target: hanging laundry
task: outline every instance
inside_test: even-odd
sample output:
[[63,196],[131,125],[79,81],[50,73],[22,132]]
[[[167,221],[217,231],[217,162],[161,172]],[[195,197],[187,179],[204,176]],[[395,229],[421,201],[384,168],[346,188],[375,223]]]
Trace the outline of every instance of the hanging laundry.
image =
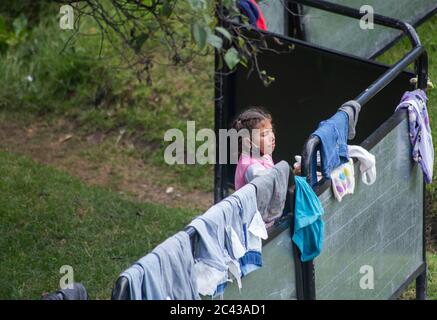
[[215,297],[221,294],[228,280],[228,274],[229,264],[236,264],[230,255],[233,250],[228,251],[226,248],[226,225],[225,216],[227,211],[232,212],[233,206],[228,202],[222,201],[208,209],[204,214],[195,218],[189,225],[193,227],[197,232],[199,236],[199,240],[194,253],[196,281],[199,293],[205,296],[211,296]]
[[304,177],[295,176],[295,188],[294,231],[292,239],[299,249],[301,253],[301,261],[305,262],[313,259],[320,254],[323,245],[324,231],[324,223],[321,217],[324,213],[324,210],[319,199]]
[[128,279],[130,291],[130,296],[132,300],[193,300],[200,299],[195,279],[194,268],[194,263],[189,236],[185,231],[181,231],[168,239],[159,245],[150,253],[136,262],[136,263],[120,275]]
[[372,185],[376,180],[376,160],[375,156],[363,148],[359,146],[348,145],[348,150],[350,158],[356,158],[360,162],[360,166],[361,178],[362,182],[367,185]]
[[423,172],[425,181],[428,184],[432,182],[433,174],[434,152],[431,131],[427,109],[426,105],[427,101],[426,93],[420,89],[405,93],[401,99],[401,103],[397,106],[396,111],[403,109],[408,109],[409,126],[410,142],[412,146],[412,155],[413,161],[418,162]]
[[248,184],[224,200],[231,202],[239,208],[239,215],[242,219],[243,231],[244,237],[243,241],[245,249],[245,254],[240,259],[241,276],[245,276],[254,271],[262,267],[262,241],[268,238],[266,227],[261,215],[257,208],[256,188],[253,184]]
[[247,16],[251,25],[261,30],[267,30],[265,19],[261,10],[255,0],[238,0],[238,7],[242,12],[245,16]]
[[[347,145],[348,129],[349,121],[347,113],[343,111],[339,111],[328,120],[323,121],[319,124],[318,129],[311,135],[319,137],[320,141],[319,149],[321,154],[322,172],[324,178],[329,179],[332,170],[344,163],[348,163],[349,159]],[[316,184],[317,178],[317,166],[316,159],[314,156],[311,163],[312,169],[312,178],[313,184]]]
[[268,174],[255,178],[250,182],[256,187],[257,201],[257,205],[258,209],[261,214],[264,221],[268,227],[272,226],[277,219],[282,216],[286,198],[288,185],[288,181],[290,173],[290,169],[289,164],[285,161],[281,161],[272,168],[270,169]]
[[199,293],[206,296],[218,297],[223,294],[228,282],[235,279],[239,288],[242,287],[241,278],[262,266],[262,239],[267,239],[267,231],[263,220],[257,208],[256,187],[251,184],[247,184],[236,192],[212,207],[202,215],[194,219],[190,224],[198,232],[200,239],[195,251],[195,269]]
[[347,113],[349,122],[348,123],[348,140],[351,140],[355,138],[356,132],[356,126],[358,121],[359,115],[361,109],[361,105],[356,101],[354,100],[350,100],[342,105],[338,110],[343,111]]
[[354,194],[355,183],[354,168],[354,164],[351,158],[348,163],[343,164],[336,168],[331,172],[331,176],[332,188],[335,198],[340,202],[341,202],[344,196],[348,194]]

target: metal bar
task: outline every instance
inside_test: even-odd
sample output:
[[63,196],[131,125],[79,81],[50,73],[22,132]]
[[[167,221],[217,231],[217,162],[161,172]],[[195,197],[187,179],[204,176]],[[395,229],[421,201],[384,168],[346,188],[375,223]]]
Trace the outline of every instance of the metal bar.
[[[326,11],[336,13],[340,15],[347,16],[353,18],[360,19],[366,14],[360,12],[360,10],[353,8],[329,2],[325,1],[317,0],[287,0],[293,2],[312,7]],[[377,14],[374,14],[374,23],[388,27],[401,30],[408,36],[414,48],[421,45],[420,40],[416,32],[413,27],[409,24],[405,22],[389,17]]]
[[427,267],[425,262],[424,266],[425,265],[424,269],[420,275],[416,278],[416,300],[426,300],[427,294]]
[[389,297],[389,300],[394,300],[398,299],[401,294],[407,289],[410,284],[411,283],[416,279],[425,271],[426,271],[426,266],[425,264],[421,264],[411,275],[407,277],[403,284]]
[[[400,34],[397,36],[390,42],[382,48],[377,51],[370,56],[368,59],[373,60],[385,53],[385,52],[389,50],[400,41],[404,34]],[[435,7],[435,8],[430,11],[413,23],[412,24],[413,27],[416,28],[426,21],[426,20],[432,16],[437,13],[437,3]]]
[[[365,104],[393,80],[410,64],[422,55],[422,58],[425,51],[423,47],[419,46],[411,51],[403,58],[397,63],[393,66],[385,73],[358,96],[355,100],[363,106]],[[423,73],[420,73],[421,78],[420,81],[424,81],[423,77]],[[424,66],[420,68],[423,69]],[[421,63],[424,64],[424,62]]]
[[[223,97],[224,77],[222,71],[218,71],[219,65],[219,52],[216,48],[214,52],[215,56],[215,72],[214,76],[215,88],[215,124],[214,129],[217,138],[218,136],[219,129],[223,127],[223,103],[224,105]],[[216,163],[214,169],[214,203],[220,201],[223,197],[223,166],[219,160],[219,154],[220,153],[216,152]],[[217,3],[215,10],[215,14],[218,20],[218,25],[223,27],[223,22],[221,17],[223,17],[223,6],[220,0]]]
[[[363,106],[385,87],[410,64],[419,58],[420,64],[419,63],[420,72],[419,77],[420,87],[423,88],[424,83],[427,78],[427,58],[426,51],[421,46],[414,49],[386,72],[365,90],[358,96],[354,99]],[[311,136],[305,144],[302,156],[302,172],[304,176],[306,176],[310,185],[314,185],[318,181],[313,181],[314,174],[312,170],[311,162],[320,143],[319,137]]]

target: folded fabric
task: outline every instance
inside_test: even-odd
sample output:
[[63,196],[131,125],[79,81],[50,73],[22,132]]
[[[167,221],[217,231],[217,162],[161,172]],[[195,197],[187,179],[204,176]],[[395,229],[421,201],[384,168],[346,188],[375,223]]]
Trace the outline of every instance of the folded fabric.
[[160,261],[160,265],[164,290],[167,299],[176,300],[193,300],[200,299],[198,292],[194,269],[194,261],[191,249],[191,244],[189,235],[185,231],[181,231],[169,238],[155,248],[152,253],[156,254]]
[[324,231],[324,223],[321,217],[324,213],[324,210],[317,196],[304,177],[295,176],[295,190],[294,231],[292,239],[299,249],[301,253],[301,261],[305,262],[313,259],[320,254],[323,245]]
[[120,275],[128,279],[130,291],[130,298],[133,300],[191,300],[200,299],[197,287],[194,268],[194,262],[191,250],[190,238],[185,231],[182,231],[169,238],[159,245],[150,253],[136,262],[136,263]]
[[348,194],[354,194],[355,183],[354,168],[354,164],[352,158],[346,163],[341,165],[332,171],[331,174],[332,189],[335,197],[340,203],[344,196]]
[[376,160],[375,156],[363,148],[359,146],[352,146],[348,146],[349,156],[352,158],[356,158],[360,163],[361,180],[367,185],[372,185],[376,180]]
[[[347,145],[348,129],[348,115],[343,111],[339,111],[329,119],[321,122],[317,130],[311,135],[319,137],[320,141],[319,149],[321,154],[322,174],[324,178],[329,179],[332,170],[336,168],[340,165],[349,161]],[[311,163],[313,175],[312,178],[313,184],[317,184],[317,177],[316,173],[317,169],[316,157],[314,156]]]
[[160,262],[158,256],[152,253],[150,253],[139,260],[133,265],[122,273],[120,276],[126,277],[129,283],[130,295],[130,300],[162,300],[166,299],[161,281],[162,276],[159,264]]
[[342,105],[339,109],[340,110],[346,112],[348,116],[348,140],[351,140],[355,138],[356,132],[356,126],[358,121],[359,115],[360,109],[361,111],[361,106],[358,102],[354,100],[350,100]]
[[256,23],[257,28],[261,30],[267,30],[267,28],[265,20],[263,13],[261,9],[257,3],[256,0],[250,0],[250,1],[257,10],[258,12],[258,17]]
[[396,111],[400,109],[408,109],[410,142],[412,146],[412,157],[413,161],[418,162],[423,172],[425,181],[428,184],[432,182],[433,174],[434,153],[431,130],[429,120],[426,104],[427,102],[427,97],[425,91],[418,89],[411,92],[406,92],[403,96],[400,103],[396,109]]
[[290,176],[290,167],[286,161],[281,161],[274,166],[273,168],[269,169],[269,173],[254,179],[251,182],[256,188],[257,207],[264,221],[267,225],[267,227],[271,226],[283,213],[287,193],[289,174]]
[[[262,266],[262,239],[267,239],[267,232],[264,221],[263,221],[260,213],[257,208],[256,187],[251,184],[247,184],[227,198],[223,201],[228,201],[238,208],[238,215],[241,219],[241,223],[243,230],[243,238],[240,238],[244,248],[244,254],[239,257],[241,276],[245,276],[251,272],[258,269]],[[239,230],[241,228],[236,225],[235,229]],[[234,223],[238,223],[238,219],[234,219]]]
[[220,285],[227,282],[228,278],[228,265],[232,259],[226,247],[226,228],[225,211],[232,211],[233,207],[229,202],[221,201],[209,209],[203,214],[194,219],[189,225],[193,227],[199,235],[199,239],[196,245],[194,254],[198,291],[201,295],[210,296],[215,296],[221,293],[215,291]]
[[218,297],[223,294],[228,282],[235,279],[239,288],[242,287],[241,278],[262,266],[261,245],[261,237],[266,239],[267,233],[263,220],[257,208],[256,187],[251,184],[247,184],[231,195],[215,205],[202,215],[193,220],[189,225],[194,227],[200,236],[195,252],[195,268],[199,293],[206,296]]
[[245,16],[247,16],[251,25],[261,30],[267,30],[266,26],[265,19],[261,10],[255,0],[238,0],[238,6],[239,8]]

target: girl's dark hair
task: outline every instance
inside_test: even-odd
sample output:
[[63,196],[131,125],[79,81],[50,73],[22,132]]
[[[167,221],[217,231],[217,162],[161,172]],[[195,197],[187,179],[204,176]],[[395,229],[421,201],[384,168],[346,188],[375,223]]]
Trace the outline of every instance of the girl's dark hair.
[[[267,111],[260,107],[251,107],[244,111],[236,117],[232,125],[232,127],[238,132],[243,129],[247,129],[251,137],[252,134],[252,130],[257,128],[262,121],[267,120],[272,121],[272,116]],[[239,137],[238,146],[238,152],[240,156],[242,149],[242,144],[241,137]]]

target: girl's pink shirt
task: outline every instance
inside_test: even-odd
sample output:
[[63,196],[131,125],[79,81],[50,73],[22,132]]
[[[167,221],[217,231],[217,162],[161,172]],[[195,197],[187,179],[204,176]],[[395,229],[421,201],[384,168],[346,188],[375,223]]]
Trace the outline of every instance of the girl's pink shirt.
[[259,164],[266,168],[266,169],[274,167],[274,163],[271,155],[265,155],[260,158],[256,158],[246,154],[242,154],[237,165],[235,175],[235,181],[234,179],[235,186],[235,190],[237,190],[244,186],[247,182],[245,180],[245,174],[247,170],[251,165],[255,164]]

